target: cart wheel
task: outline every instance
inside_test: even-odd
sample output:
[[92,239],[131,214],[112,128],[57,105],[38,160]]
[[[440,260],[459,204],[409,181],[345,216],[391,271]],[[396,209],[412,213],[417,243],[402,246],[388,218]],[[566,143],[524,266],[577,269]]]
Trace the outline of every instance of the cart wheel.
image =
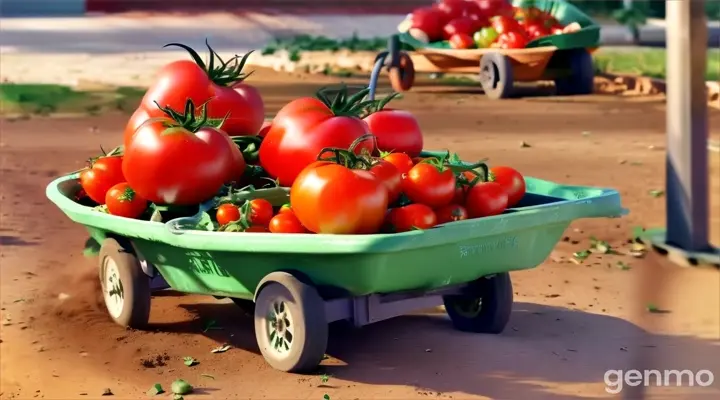
[[328,325],[325,317],[324,302],[313,286],[301,282],[289,273],[274,273],[268,283],[262,284],[260,291],[256,296],[254,315],[255,334],[260,350],[268,364],[278,370],[288,372],[306,372],[316,369],[325,354],[328,338]]
[[104,300],[108,311],[113,321],[122,326],[138,329],[142,329],[147,326],[149,319],[151,299],[150,278],[143,273],[139,262],[133,253],[119,244],[115,239],[108,238],[103,241],[99,255],[99,273]]
[[445,308],[455,328],[462,331],[499,334],[503,331],[509,320],[512,309],[513,295],[511,279],[508,273],[502,273],[489,278],[482,278],[473,283],[467,295],[453,295],[443,296]]
[[404,52],[400,52],[398,62],[396,66],[389,66],[389,77],[392,88],[398,92],[408,91],[414,84],[415,73],[413,61],[408,54]]
[[569,76],[559,78],[555,80],[556,90],[556,94],[561,96],[574,95],[586,95],[594,93],[594,78],[595,72],[590,52],[584,49],[578,49],[574,50],[569,50],[565,56],[568,62],[571,73]]
[[480,63],[480,74],[479,79],[482,87],[487,97],[494,100],[509,98],[513,92],[513,71],[510,59],[505,55],[495,52],[491,52],[482,56]]
[[255,311],[255,303],[251,300],[242,299],[236,298],[231,298],[231,299],[240,310],[245,314],[249,316],[253,316]]

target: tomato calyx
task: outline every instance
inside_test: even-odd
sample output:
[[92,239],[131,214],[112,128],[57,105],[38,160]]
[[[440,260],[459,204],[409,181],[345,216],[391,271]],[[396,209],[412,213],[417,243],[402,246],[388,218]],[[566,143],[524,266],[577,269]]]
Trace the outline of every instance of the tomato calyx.
[[[224,118],[219,121],[208,119],[207,110],[207,104],[209,100],[197,107],[190,98],[186,102],[184,111],[181,113],[168,106],[163,107],[155,101],[156,106],[175,122],[175,124],[168,124],[163,134],[181,133],[183,131],[176,128],[181,128],[193,133],[204,127],[210,127],[220,129],[225,121],[229,117],[230,112],[227,113]],[[200,115],[195,115],[198,110]]]
[[240,149],[244,159],[247,163],[252,164],[257,163],[259,159],[259,149],[262,142],[263,138],[259,136],[234,136],[230,138]]
[[135,196],[135,192],[132,188],[128,187],[126,187],[120,196],[117,197],[117,200],[121,202],[131,202],[134,200]]
[[[350,169],[358,169],[369,170],[380,161],[379,159],[376,163],[372,158],[371,153],[365,149],[359,155],[355,153],[356,148],[362,143],[367,140],[373,140],[376,145],[376,137],[370,134],[366,134],[354,140],[347,149],[335,148],[331,147],[323,148],[318,155],[316,160],[335,163]],[[332,153],[332,156],[326,156],[327,153]]]
[[195,50],[188,46],[180,43],[170,43],[162,47],[179,47],[187,51],[195,63],[206,72],[210,80],[217,85],[228,87],[247,79],[254,71],[249,73],[242,72],[247,60],[253,51],[250,51],[241,57],[236,55],[225,62],[215,50],[211,47],[206,39],[205,44],[209,52],[207,65]]
[[[362,118],[367,117],[369,109],[384,100],[363,100],[370,92],[370,88],[365,88],[350,96],[347,85],[343,84],[338,89],[331,87],[324,87],[317,91],[316,96],[322,103],[330,109],[334,116],[342,116]],[[331,97],[330,90],[335,92],[334,97]]]
[[397,92],[392,92],[392,93],[383,98],[376,101],[369,105],[366,110],[367,114],[366,116],[374,113],[380,111],[382,111],[387,104],[399,96],[401,94]]

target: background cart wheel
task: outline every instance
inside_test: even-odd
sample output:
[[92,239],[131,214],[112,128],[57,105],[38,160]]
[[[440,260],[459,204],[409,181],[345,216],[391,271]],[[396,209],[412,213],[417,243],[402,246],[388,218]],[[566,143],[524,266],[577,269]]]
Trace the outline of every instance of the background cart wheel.
[[467,294],[463,295],[453,295],[443,296],[445,308],[455,328],[462,331],[497,334],[503,331],[509,320],[512,309],[513,295],[511,279],[508,273],[502,273],[489,278],[481,278],[471,285]]
[[265,284],[261,283],[259,292],[256,296],[254,316],[256,340],[265,359],[274,369],[287,372],[305,372],[313,370],[319,365],[326,351],[328,336],[328,326],[325,316],[324,302],[315,289],[310,285],[301,282],[289,273],[276,272],[268,276]]
[[108,238],[103,241],[99,255],[99,275],[105,304],[112,319],[121,326],[141,329],[147,326],[149,319],[151,299],[150,278],[144,274],[138,260],[131,250],[124,247],[114,239]]
[[594,93],[594,77],[595,73],[591,53],[584,49],[576,49],[565,51],[562,59],[566,61],[571,74],[562,77],[555,80],[556,90],[556,94],[561,96],[576,95],[586,95]]
[[409,55],[404,52],[399,52],[396,66],[391,64],[388,71],[390,82],[394,91],[401,92],[407,91],[414,85],[415,74],[414,65]]
[[255,311],[255,303],[251,300],[242,299],[236,298],[231,298],[231,299],[238,307],[243,313],[249,316],[253,316]]
[[479,78],[481,86],[487,97],[494,100],[508,98],[512,95],[514,82],[512,65],[510,59],[505,55],[495,52],[491,52],[482,56],[480,63],[480,74]]

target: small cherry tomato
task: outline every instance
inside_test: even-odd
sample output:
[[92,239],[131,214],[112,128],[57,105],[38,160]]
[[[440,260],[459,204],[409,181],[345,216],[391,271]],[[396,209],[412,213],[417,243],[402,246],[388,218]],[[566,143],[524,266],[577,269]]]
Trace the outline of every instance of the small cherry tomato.
[[289,203],[287,203],[283,205],[279,208],[278,214],[289,213],[293,213],[291,206]]
[[240,211],[238,207],[232,204],[223,204],[218,207],[216,214],[216,218],[217,222],[221,225],[226,225],[232,222],[240,220]]
[[508,196],[508,207],[512,207],[521,201],[526,191],[526,184],[523,175],[513,168],[505,166],[498,166],[490,169],[491,176],[493,177],[493,181],[501,185],[505,190]]
[[80,181],[81,185],[88,197],[98,204],[105,204],[106,195],[109,189],[114,186],[125,181],[122,171],[122,156],[108,156],[106,157],[101,157],[92,162],[91,166],[80,174]]
[[450,203],[455,196],[456,183],[456,179],[451,169],[441,165],[435,165],[429,162],[421,162],[413,167],[404,177],[402,183],[402,189],[405,194],[412,202],[424,204],[428,206],[436,208],[444,206]]
[[469,34],[463,33],[456,33],[451,36],[449,40],[450,46],[454,49],[471,49],[475,47],[475,43],[473,39]]
[[402,175],[403,174],[407,173],[414,165],[413,159],[408,155],[404,153],[390,153],[383,156],[382,155],[382,159],[394,165]]
[[270,220],[269,225],[269,231],[272,233],[308,233],[308,230],[303,226],[295,215],[291,210],[286,212],[277,214]]
[[273,206],[268,200],[264,199],[254,199],[249,201],[249,210],[248,221],[253,225],[264,226],[268,225],[273,216]]
[[410,231],[416,229],[429,229],[437,224],[437,218],[434,211],[429,207],[423,204],[412,204],[405,206],[391,209],[386,216],[386,228],[391,232],[397,233]]
[[243,232],[256,233],[267,233],[269,232],[267,227],[259,225],[252,225],[243,231]]
[[399,197],[401,193],[402,175],[395,166],[395,165],[385,160],[380,159],[370,168],[370,173],[380,180],[388,191],[388,203],[390,204],[395,202]]
[[514,31],[510,31],[502,34],[498,37],[497,43],[499,44],[501,49],[519,49],[524,48],[528,44],[528,40],[526,36],[522,33]]
[[113,186],[106,192],[105,203],[109,214],[129,218],[138,218],[147,208],[147,201],[139,196],[135,192],[126,182],[122,182]]
[[491,216],[501,214],[508,207],[508,196],[503,186],[495,182],[486,182],[482,183],[478,183],[468,190],[465,203],[465,207],[468,213],[469,218],[475,218]]
[[441,224],[449,222],[464,220],[468,219],[468,214],[466,209],[462,206],[458,204],[451,204],[439,208],[434,211],[437,217],[437,224]]

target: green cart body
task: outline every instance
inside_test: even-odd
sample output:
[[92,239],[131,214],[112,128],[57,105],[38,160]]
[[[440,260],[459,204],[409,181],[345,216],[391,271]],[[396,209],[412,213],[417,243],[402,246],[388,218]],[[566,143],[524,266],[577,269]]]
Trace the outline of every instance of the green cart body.
[[[479,81],[487,96],[493,99],[513,97],[514,82],[555,81],[558,95],[570,95],[589,94],[593,92],[594,69],[592,62],[591,52],[599,46],[600,36],[600,26],[573,5],[563,0],[516,0],[512,3],[518,7],[531,5],[548,12],[565,26],[576,21],[580,26],[580,30],[563,34],[551,35],[533,40],[524,49],[451,49],[448,42],[425,43],[416,39],[407,33],[397,34],[397,39],[409,51],[398,72],[389,76],[394,89],[400,91],[409,90],[414,81],[408,78],[416,72],[439,74],[451,73],[468,74],[479,74]],[[398,54],[397,59],[403,58]]]
[[[512,307],[513,295],[509,272],[534,268],[546,259],[570,223],[578,218],[617,217],[624,214],[618,193],[611,189],[562,185],[526,176],[527,193],[519,205],[497,216],[446,223],[431,229],[392,234],[351,235],[243,233],[206,231],[199,225],[212,205],[200,205],[197,215],[159,222],[122,218],[99,212],[73,200],[79,189],[78,174],[59,177],[47,186],[47,197],[73,221],[85,226],[94,240],[100,244],[100,277],[109,313],[121,325],[142,328],[148,323],[152,282],[159,282],[157,289],[169,287],[180,292],[230,298],[244,310],[254,314],[256,335],[261,351],[270,365],[282,371],[304,371],[315,368],[321,361],[326,348],[329,323],[346,320],[361,326],[426,308],[444,305],[456,328],[473,332],[500,333],[508,322]],[[252,198],[264,197],[276,206],[287,202],[288,191],[276,188],[252,192]],[[115,297],[120,305],[112,306]]]

